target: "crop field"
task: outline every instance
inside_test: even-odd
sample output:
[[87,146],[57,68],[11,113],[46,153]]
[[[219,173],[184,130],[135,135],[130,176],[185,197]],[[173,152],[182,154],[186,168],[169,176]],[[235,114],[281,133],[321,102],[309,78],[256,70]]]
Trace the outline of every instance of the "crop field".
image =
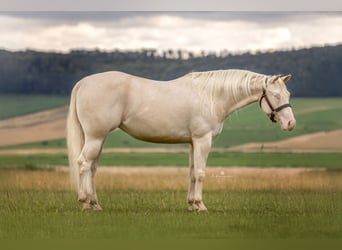
[[1,105],[0,114],[0,120],[16,116],[27,114],[38,111],[45,110],[64,105],[68,104],[69,100],[69,97],[63,96],[57,96],[35,95],[0,95],[0,107]]
[[[278,124],[271,123],[269,119],[260,110],[258,104],[254,104],[244,108],[232,114],[226,121],[222,132],[220,136],[214,140],[213,147],[224,147],[226,148],[250,142],[265,142],[276,141],[311,133],[322,131],[330,131],[342,128],[342,98],[324,99],[306,99],[298,98],[291,101],[297,121],[297,125],[295,130],[291,132],[284,132],[280,130]],[[122,131],[118,131],[109,135],[105,142],[104,148],[121,147],[135,147],[186,147],[186,145],[174,145],[146,143],[135,139],[129,136]],[[29,143],[22,145],[15,145],[5,148],[66,148],[65,139],[61,139],[49,141],[44,140],[37,142]],[[36,107],[34,98],[31,105],[28,100],[26,104],[26,110],[30,107]],[[55,97],[64,104],[68,102],[64,99]],[[44,110],[44,104],[39,107]],[[46,106],[47,110],[51,106]],[[15,108],[12,112],[16,112]],[[65,130],[65,126],[61,129]]]

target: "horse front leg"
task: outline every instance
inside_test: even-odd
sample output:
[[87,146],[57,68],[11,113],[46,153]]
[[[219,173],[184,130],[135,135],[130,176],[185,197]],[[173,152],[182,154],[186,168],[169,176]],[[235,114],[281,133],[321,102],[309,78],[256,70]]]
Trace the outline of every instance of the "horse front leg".
[[198,210],[198,206],[196,205],[194,201],[195,199],[195,185],[196,181],[194,167],[194,152],[193,148],[194,148],[192,144],[190,144],[189,161],[189,178],[188,193],[187,198],[189,206],[188,209],[190,211]]
[[209,134],[200,138],[193,139],[192,151],[193,157],[192,156],[193,167],[193,171],[190,166],[190,179],[188,199],[189,205],[190,205],[189,210],[194,211],[208,211],[204,204],[202,196],[203,184],[205,177],[205,172],[206,164],[209,152],[211,147],[212,138]]

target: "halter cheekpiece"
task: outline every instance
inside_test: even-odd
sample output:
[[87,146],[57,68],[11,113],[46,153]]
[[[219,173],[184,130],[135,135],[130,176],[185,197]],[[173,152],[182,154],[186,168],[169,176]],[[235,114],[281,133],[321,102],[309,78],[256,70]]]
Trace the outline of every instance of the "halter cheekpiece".
[[265,80],[263,87],[263,92],[261,97],[259,101],[260,108],[261,108],[262,100],[265,99],[268,105],[272,112],[267,114],[271,121],[275,123],[277,122],[275,119],[276,114],[280,111],[288,107],[292,108],[291,107],[290,103],[284,104],[276,108],[274,108],[266,94],[266,90],[267,86],[268,77],[266,77]]

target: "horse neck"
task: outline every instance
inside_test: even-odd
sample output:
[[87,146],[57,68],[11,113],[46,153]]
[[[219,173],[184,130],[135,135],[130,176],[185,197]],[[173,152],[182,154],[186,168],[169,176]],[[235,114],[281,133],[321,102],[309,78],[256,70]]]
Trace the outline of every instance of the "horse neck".
[[239,109],[244,107],[259,100],[262,94],[263,83],[265,76],[261,75],[256,75],[251,77],[251,79],[248,84],[249,84],[249,93],[242,92],[240,95],[234,97],[228,98],[221,98],[221,100],[217,100],[216,103],[217,107],[214,109],[218,111],[216,115],[218,119],[222,120],[226,119],[228,115]]

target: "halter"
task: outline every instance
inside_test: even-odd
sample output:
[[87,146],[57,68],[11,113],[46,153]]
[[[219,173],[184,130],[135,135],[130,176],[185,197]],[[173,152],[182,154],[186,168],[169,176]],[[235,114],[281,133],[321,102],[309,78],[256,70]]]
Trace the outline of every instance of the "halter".
[[266,101],[266,102],[271,110],[272,110],[272,112],[267,114],[271,121],[275,123],[278,122],[275,119],[276,114],[280,111],[288,107],[292,108],[291,107],[290,103],[284,104],[276,108],[273,108],[273,106],[270,101],[266,94],[266,90],[267,86],[268,77],[266,77],[265,80],[263,87],[263,92],[261,97],[259,101],[260,108],[261,108],[261,104],[264,97]]

